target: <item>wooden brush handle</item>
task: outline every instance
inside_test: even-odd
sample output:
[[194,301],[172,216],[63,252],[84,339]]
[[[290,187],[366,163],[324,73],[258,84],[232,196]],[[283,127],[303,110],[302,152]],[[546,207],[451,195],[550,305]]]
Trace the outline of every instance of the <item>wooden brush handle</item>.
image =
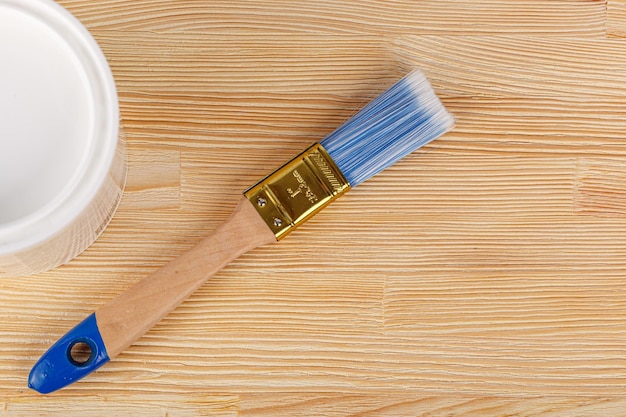
[[276,241],[275,235],[263,221],[256,210],[246,198],[242,198],[230,218],[211,235],[203,240],[198,245],[161,268],[109,302],[96,311],[96,318],[100,332],[110,358],[114,357],[138,339],[213,275],[233,260],[248,251],[259,246]]
[[[138,339],[162,318],[177,306],[213,275],[235,258],[258,246],[277,241],[275,236],[250,202],[244,196],[229,219],[212,234],[189,251],[175,259],[112,300],[89,316],[58,340],[39,360],[33,367],[29,376],[29,386],[41,393],[53,392],[89,374],[116,356]],[[89,357],[84,360],[74,359],[74,348],[80,345],[88,345]]]

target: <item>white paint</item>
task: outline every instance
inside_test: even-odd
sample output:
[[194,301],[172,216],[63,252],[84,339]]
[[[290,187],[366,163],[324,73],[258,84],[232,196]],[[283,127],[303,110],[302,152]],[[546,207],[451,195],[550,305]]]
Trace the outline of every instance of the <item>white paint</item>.
[[94,110],[93,98],[83,69],[72,51],[60,36],[40,21],[22,12],[8,8],[0,8],[0,91],[2,96],[0,106],[0,225],[22,220],[43,210],[49,211],[57,204],[76,182],[86,159]]
[[[106,61],[95,41],[76,19],[52,0],[0,0],[0,256],[14,254],[41,244],[62,233],[86,211],[95,200],[114,163],[118,137],[119,111],[114,83]],[[0,257],[0,275],[2,275],[2,261]],[[86,246],[80,242],[72,242],[80,246]]]

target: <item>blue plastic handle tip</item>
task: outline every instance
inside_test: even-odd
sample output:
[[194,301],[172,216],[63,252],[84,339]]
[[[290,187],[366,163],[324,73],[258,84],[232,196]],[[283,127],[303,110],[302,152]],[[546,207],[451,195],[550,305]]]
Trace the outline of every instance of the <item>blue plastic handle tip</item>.
[[[97,325],[95,312],[76,326],[55,343],[39,360],[32,368],[29,376],[28,387],[42,394],[51,393],[68,385],[80,379],[94,371],[109,361],[108,355]],[[76,358],[76,350],[82,351],[80,357]]]

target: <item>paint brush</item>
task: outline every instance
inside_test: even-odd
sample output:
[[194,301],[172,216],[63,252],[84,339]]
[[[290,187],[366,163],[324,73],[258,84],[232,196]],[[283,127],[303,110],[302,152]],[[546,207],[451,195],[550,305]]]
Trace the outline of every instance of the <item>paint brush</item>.
[[253,248],[280,240],[324,207],[351,189],[452,128],[455,121],[441,103],[425,76],[420,71],[413,71],[392,86],[323,140],[313,145],[245,192],[231,216],[209,236],[192,249],[172,261],[98,309],[57,341],[32,368],[29,378],[29,387],[41,393],[53,392],[89,374],[122,352],[183,301],[207,280],[234,259]]

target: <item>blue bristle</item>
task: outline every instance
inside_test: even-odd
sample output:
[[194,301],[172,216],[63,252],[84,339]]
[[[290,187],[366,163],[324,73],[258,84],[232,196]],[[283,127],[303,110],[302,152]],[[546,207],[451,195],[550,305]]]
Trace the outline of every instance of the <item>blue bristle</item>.
[[413,71],[371,102],[340,127],[321,141],[323,145],[353,188],[449,130],[454,126],[454,118],[444,107],[436,95],[426,77],[420,71]]

